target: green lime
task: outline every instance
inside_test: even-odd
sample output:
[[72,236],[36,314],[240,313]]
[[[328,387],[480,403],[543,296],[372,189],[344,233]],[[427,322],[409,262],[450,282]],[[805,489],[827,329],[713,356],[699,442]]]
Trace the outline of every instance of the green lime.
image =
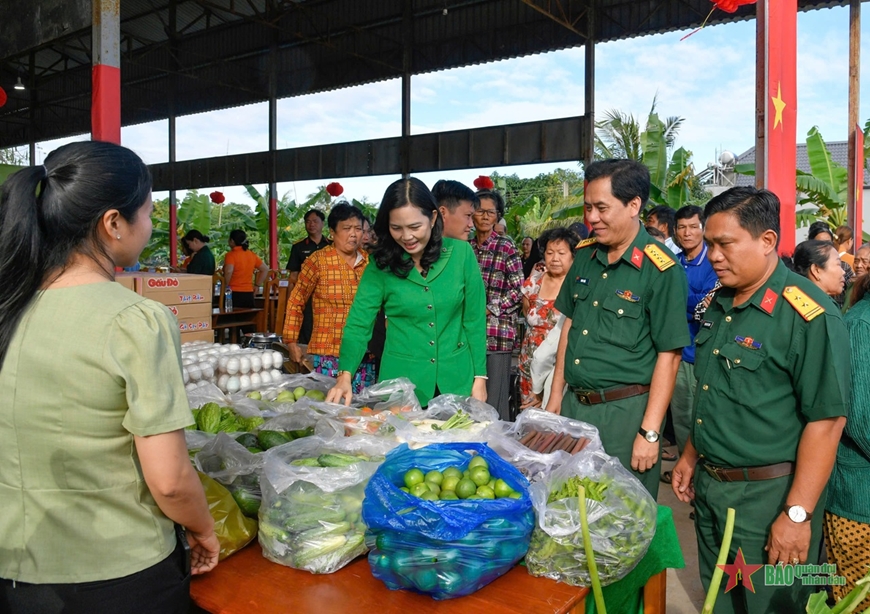
[[410,494],[410,489],[404,486],[403,486],[399,488],[401,489],[400,490],[406,493]]
[[477,487],[476,493],[480,498],[485,499],[495,499],[495,494],[492,489],[485,485]]
[[471,473],[469,469],[466,469],[462,472],[462,476],[465,478],[470,478],[470,475]]
[[456,485],[460,482],[461,476],[452,476],[445,476],[441,484],[441,491],[455,491]]
[[421,482],[414,485],[411,489],[411,495],[418,497],[422,497],[426,493],[430,493],[431,491],[428,486],[425,482]]
[[447,490],[442,490],[440,494],[440,500],[458,500],[459,498],[454,491]]
[[442,483],[444,477],[442,473],[438,471],[434,470],[426,473],[424,477],[425,481],[432,482],[439,485]]
[[456,486],[455,493],[460,499],[465,499],[470,497],[476,493],[477,485],[471,480],[467,478],[463,478]]
[[424,481],[424,475],[421,470],[416,468],[412,468],[405,473],[404,478],[404,484],[410,489],[415,485],[420,483]]
[[481,457],[483,456],[475,455],[470,461],[468,465],[468,469],[471,470],[477,467],[483,467],[488,469],[488,464],[485,458]]
[[471,472],[470,479],[478,486],[482,486],[488,484],[491,478],[489,471],[486,467],[479,466],[472,469]]
[[508,495],[508,498],[516,499],[520,499],[522,498],[522,494],[518,492],[515,491]]
[[496,480],[497,482],[496,478],[491,476],[491,478],[487,485],[488,486],[492,489],[494,489],[495,488]]
[[425,480],[423,483],[428,487],[430,491],[435,492],[433,493],[438,494],[441,492],[441,488],[439,484]]
[[430,491],[428,491],[419,496],[421,499],[431,501],[435,501],[439,500],[439,496],[435,493]]
[[511,486],[507,484],[504,480],[500,479],[495,481],[495,485],[493,489],[496,497],[498,498],[509,497],[514,491]]
[[452,477],[461,478],[463,475],[462,470],[455,466],[451,466],[444,470],[442,474],[444,478]]

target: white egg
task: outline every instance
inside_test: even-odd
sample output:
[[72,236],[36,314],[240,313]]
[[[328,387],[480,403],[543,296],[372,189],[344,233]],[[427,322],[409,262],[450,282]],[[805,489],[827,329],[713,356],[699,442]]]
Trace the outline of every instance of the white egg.
[[217,372],[219,363],[219,357],[214,356],[210,356],[207,361],[211,366],[214,371]]
[[255,372],[250,375],[250,382],[251,388],[256,390],[261,387],[262,382],[260,373]]
[[251,387],[251,380],[249,375],[244,374],[239,377],[240,385],[239,391],[248,391]]
[[208,381],[212,381],[214,377],[214,370],[210,363],[206,362],[200,364],[201,374],[201,379]]
[[237,351],[241,349],[241,346],[238,344],[229,344],[229,348],[234,351]]
[[226,367],[226,372],[230,375],[234,375],[239,373],[240,367],[240,360],[235,357],[231,357],[228,361]]
[[261,385],[266,386],[272,383],[272,379],[271,374],[268,370],[264,370],[259,373],[261,380]]
[[240,357],[240,373],[244,375],[251,373],[251,361],[249,356],[244,355]]
[[228,380],[226,386],[226,391],[229,393],[234,393],[239,391],[240,387],[240,378],[236,376],[231,376]]
[[183,357],[182,360],[182,366],[186,366],[197,363],[199,361],[195,358],[194,358],[187,356],[189,357]]
[[282,373],[281,371],[277,369],[273,369],[271,372],[273,383],[277,383],[280,381]]
[[185,384],[189,383],[190,379],[188,371],[186,367],[183,367],[182,370],[183,379],[183,383]]
[[197,386],[196,382],[191,382],[185,385],[185,389],[188,391],[194,390],[198,387]]
[[205,350],[200,350],[196,352],[196,356],[200,359],[202,359],[208,356],[208,352]]
[[202,372],[198,364],[192,364],[187,367],[190,380],[194,382],[199,381],[202,376]]
[[218,361],[218,370],[221,372],[226,373],[227,366],[228,360],[229,362],[229,357],[225,355],[221,355]]
[[261,368],[264,370],[268,370],[272,368],[273,364],[272,354],[271,351],[267,351],[260,354]]
[[279,369],[283,366],[284,362],[284,357],[281,353],[277,351],[272,351],[272,364],[274,369]]
[[260,371],[262,367],[262,362],[260,356],[257,354],[251,354],[250,359],[251,371],[255,373]]
[[226,374],[221,374],[217,381],[217,385],[222,391],[226,391],[227,387],[228,380],[230,379],[230,376]]

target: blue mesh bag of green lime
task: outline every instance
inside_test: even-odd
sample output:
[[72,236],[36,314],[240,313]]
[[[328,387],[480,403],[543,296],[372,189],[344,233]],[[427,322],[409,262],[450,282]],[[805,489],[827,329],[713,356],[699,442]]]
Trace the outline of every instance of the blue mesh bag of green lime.
[[362,516],[367,526],[366,543],[370,550],[368,558],[374,576],[391,589],[408,589],[430,595],[436,599],[447,599],[471,594],[510,570],[526,554],[535,520],[527,479],[485,444],[456,442],[430,445],[413,451],[403,444],[389,453],[366,487]]

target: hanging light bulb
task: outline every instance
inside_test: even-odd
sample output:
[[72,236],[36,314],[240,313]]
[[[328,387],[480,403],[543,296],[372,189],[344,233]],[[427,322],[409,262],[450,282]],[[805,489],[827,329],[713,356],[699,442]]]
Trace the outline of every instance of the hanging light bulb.
[[16,84],[14,85],[14,89],[19,90],[25,90],[25,87],[21,80],[21,76],[18,76]]

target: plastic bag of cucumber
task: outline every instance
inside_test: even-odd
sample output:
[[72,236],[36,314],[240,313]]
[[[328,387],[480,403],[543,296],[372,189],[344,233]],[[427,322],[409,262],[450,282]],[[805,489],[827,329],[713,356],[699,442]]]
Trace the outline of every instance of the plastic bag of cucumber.
[[482,443],[443,443],[412,450],[405,444],[391,451],[366,488],[362,514],[367,527],[366,542],[370,549],[369,560],[373,575],[391,589],[411,589],[441,600],[471,594],[508,571],[525,555],[534,523],[532,504],[528,491],[529,483],[518,471]]
[[360,517],[365,487],[386,454],[396,444],[382,438],[361,435],[356,437],[325,439],[315,436],[295,440],[267,450],[261,479],[262,501],[259,512],[259,540],[265,558],[283,565],[316,573],[332,573],[367,551],[364,539],[365,525]]

